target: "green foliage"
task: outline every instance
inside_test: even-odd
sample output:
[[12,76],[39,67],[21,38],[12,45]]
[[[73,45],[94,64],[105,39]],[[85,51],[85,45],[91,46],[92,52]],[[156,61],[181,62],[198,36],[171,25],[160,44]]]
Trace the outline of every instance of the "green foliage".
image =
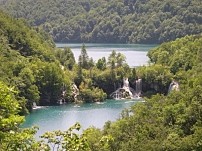
[[19,104],[17,100],[15,99],[14,92],[13,88],[10,88],[1,82],[0,83],[0,110],[1,108],[0,117],[0,151],[8,150],[9,151],[17,150],[26,151],[42,151],[48,151],[58,149],[56,150],[81,151],[89,150],[89,147],[85,136],[77,134],[73,131],[75,130],[79,131],[81,127],[80,124],[77,123],[66,131],[62,132],[60,131],[48,132],[46,133],[41,137],[46,140],[38,141],[38,142],[34,140],[34,133],[35,135],[37,130],[36,128],[28,129],[21,129],[20,130],[19,125],[23,122],[24,118],[18,115],[19,109]]
[[[185,92],[172,93],[167,97],[158,95],[149,100],[144,103],[139,104],[135,105],[132,109],[129,118],[128,116],[121,119],[116,122],[111,124],[104,129],[105,134],[112,135],[114,142],[109,146],[114,150],[164,150],[192,150],[190,149],[200,150],[201,148],[200,141],[201,143],[201,134],[199,137],[198,129],[202,130],[201,129],[201,117],[195,115],[201,114],[201,109],[198,110],[201,106],[201,98],[194,95],[195,99],[193,101],[193,92],[189,92],[189,89]],[[194,104],[197,104],[197,110],[192,108]]]
[[100,60],[99,58],[96,64],[96,67],[100,70],[105,70],[107,65],[106,66],[107,62],[106,64],[106,58],[104,57],[103,56]]
[[83,44],[81,49],[81,53],[79,57],[78,64],[81,68],[88,69],[94,64],[92,64],[93,62],[92,60],[91,62],[87,53],[85,45]]
[[47,39],[46,41],[44,37],[42,35],[38,34],[36,30],[29,28],[23,20],[16,20],[1,12],[0,11],[1,34],[2,37],[6,37],[5,41],[6,43],[4,44],[9,44],[9,47],[14,50],[18,51],[21,55],[26,57],[29,56],[37,56],[44,60],[54,60],[53,54],[52,56],[50,50],[53,50],[53,44],[50,38],[46,37]]
[[44,105],[49,104],[56,104],[57,102],[61,97],[63,85],[70,85],[70,82],[68,77],[65,77],[65,72],[62,70],[61,70],[60,66],[55,63],[45,63],[38,62],[38,67],[36,77],[36,85],[38,86],[40,93],[40,104]]
[[57,42],[85,42],[108,43],[160,43],[173,40],[188,35],[201,33],[202,30],[201,1],[197,0],[192,1],[190,0],[178,0],[174,4],[172,0],[164,0],[160,1],[156,0],[109,0],[105,1],[95,0],[77,0],[76,2],[73,0],[64,1],[64,0],[51,1],[45,0],[42,2],[39,0],[34,1],[30,0],[8,0],[6,1],[0,2],[2,9],[8,12],[18,18],[24,18],[29,20],[30,24],[46,31],[52,35],[53,39]]
[[[38,104],[44,104],[44,102],[55,103],[61,98],[62,91],[69,93],[70,91],[70,77],[67,73],[66,69],[72,69],[74,65],[75,61],[72,52],[68,49],[63,52],[61,50],[57,50],[56,57],[54,55],[55,53],[53,44],[49,37],[46,36],[39,31],[27,26],[25,22],[21,20],[16,20],[1,12],[0,13],[0,24],[1,22],[0,31],[0,80],[5,82],[8,85],[13,86],[15,90],[20,92],[14,96],[18,101],[21,107],[20,114],[25,114],[27,111],[27,109],[32,110],[33,102],[35,102]],[[60,61],[62,65],[67,67],[63,70],[59,62]]]
[[98,102],[103,101],[107,98],[107,94],[101,89],[97,87],[91,86],[93,85],[89,83],[92,81],[89,81],[88,84],[85,84],[83,81],[81,84],[79,88],[80,88],[80,95],[79,95],[82,99],[82,101],[89,102]]
[[122,54],[120,52],[118,53],[114,50],[113,50],[108,59],[108,64],[111,69],[115,69],[113,68],[118,67],[124,66],[123,65],[126,61],[126,57]]
[[[37,150],[39,150],[40,147],[40,143],[35,141],[33,136],[36,132],[36,128],[30,129],[25,129],[23,130],[19,128],[19,125],[24,121],[24,117],[18,115],[18,114],[20,110],[20,106],[18,102],[15,98],[14,92],[15,93],[16,93],[13,87],[9,87],[4,84],[0,81],[0,111],[1,109],[0,116],[0,151],[9,150],[7,151],[20,150],[24,151],[28,150],[32,151]],[[43,146],[41,146],[41,149],[43,149]]]
[[[202,148],[201,142],[202,134],[202,93],[202,78],[201,61],[197,56],[200,49],[202,48],[201,43],[201,36],[191,36],[189,37],[185,37],[169,43],[163,44],[149,53],[150,58],[154,64],[146,67],[142,67],[137,69],[135,74],[141,77],[146,86],[144,89],[151,89],[151,85],[157,92],[161,93],[165,87],[169,85],[169,81],[173,78],[180,83],[180,91],[171,91],[167,96],[160,94],[154,95],[149,99],[145,98],[145,102],[141,102],[122,112],[120,119],[115,122],[107,122],[102,131],[92,130],[91,135],[88,135],[90,146],[96,148],[90,143],[97,144],[97,140],[92,138],[93,133],[97,138],[108,135],[114,139],[109,144],[109,150],[119,150],[123,151],[134,150],[142,151],[149,150],[165,150],[172,151],[170,150],[184,151],[193,150],[200,151]],[[172,59],[178,58],[178,54],[184,56],[184,64],[191,61],[192,65],[190,69],[177,69],[174,76],[172,73],[171,66]],[[169,56],[162,59],[164,52],[169,52]],[[176,53],[181,50],[180,54]],[[161,57],[161,51],[163,54]]]
[[143,81],[143,85],[142,87],[144,92],[151,91],[153,91],[153,94],[160,93],[166,94],[168,90],[168,89],[173,77],[173,75],[170,71],[168,67],[158,64],[155,65],[139,67],[137,70],[137,73],[139,77],[141,77]]
[[[124,77],[128,77],[132,79],[133,81],[135,77],[136,79],[136,74],[134,77],[134,72],[132,72],[136,69],[132,69],[126,64],[124,55],[120,53],[118,53],[114,50],[110,55],[107,62],[104,57],[98,60],[94,67],[94,62],[87,59],[80,59],[80,60],[76,69],[76,73],[75,80],[74,80],[76,84],[80,89],[81,93],[80,97],[84,100],[89,101],[93,100],[94,101],[102,101],[106,98],[106,94],[109,96],[112,92],[120,86]],[[81,60],[86,60],[86,68],[88,65],[88,69],[84,68],[83,64]],[[85,52],[83,56],[87,56],[87,57],[81,57],[82,55],[81,56],[80,54],[80,58],[89,58],[85,49]]]
[[[54,48],[50,41],[46,42],[44,41],[47,37],[38,33],[34,29],[29,27],[21,20],[18,21],[0,12],[0,81],[0,104],[0,150],[49,150],[53,149],[62,150],[120,150],[124,151],[133,150],[175,150],[179,151],[190,150],[194,150],[198,151],[202,150],[202,79],[201,59],[202,41],[201,35],[191,36],[187,36],[172,42],[166,43],[148,53],[152,65],[131,70],[125,62],[124,56],[114,50],[108,59],[108,64],[103,58],[95,67],[93,60],[88,58],[87,51],[83,45],[78,67],[74,64],[74,60],[69,59],[73,56],[69,49],[62,51],[58,50],[55,54]],[[199,1],[178,1],[179,5],[178,10],[170,1],[158,3],[157,1],[141,1],[125,0],[123,1],[106,1],[102,3],[87,1],[81,3],[84,12],[81,17],[80,11],[75,15],[73,10],[71,16],[75,16],[67,23],[73,30],[69,34],[78,37],[82,36],[83,39],[92,37],[95,42],[103,42],[113,38],[113,30],[116,30],[117,35],[123,37],[119,41],[124,42],[128,41],[137,42],[151,42],[151,37],[147,32],[152,33],[154,28],[158,35],[153,34],[154,40],[163,41],[174,39],[183,35],[182,31],[190,32],[181,28],[189,28],[185,25],[196,24],[196,32],[193,28],[193,33],[200,33],[201,29],[200,13],[196,14],[200,9]],[[143,90],[153,90],[158,93],[166,93],[166,90],[172,78],[178,81],[180,85],[180,91],[172,91],[166,96],[158,94],[148,99],[145,98],[145,103],[138,103],[130,109],[123,112],[121,118],[115,123],[107,122],[104,129],[100,130],[93,128],[86,130],[82,136],[73,132],[80,129],[79,123],[64,132],[59,131],[48,132],[41,137],[48,141],[37,142],[32,138],[37,129],[27,129],[23,130],[18,127],[23,121],[23,117],[18,115],[24,111],[25,104],[31,108],[34,101],[38,101],[42,104],[52,103],[56,103],[61,97],[62,92],[71,93],[70,80],[75,78],[80,87],[80,97],[86,101],[103,101],[106,97],[105,91],[108,94],[119,86],[124,76],[136,78],[141,77],[144,83]],[[100,19],[98,14],[94,22],[89,22],[88,30],[90,35],[83,35],[80,26],[84,23],[88,13],[90,18],[97,13],[104,16],[106,14],[110,21],[103,19],[98,23],[96,19]],[[112,22],[117,22],[125,27],[135,28],[136,32],[134,34],[129,28],[117,29]],[[153,16],[144,17],[140,22],[141,14],[146,14],[147,12]],[[131,18],[136,23],[145,27],[135,26],[130,22]],[[80,27],[75,24],[74,19],[79,20]],[[184,8],[194,11],[194,13],[185,12]],[[158,10],[157,17],[151,11]],[[9,4],[9,1],[0,1],[3,4]],[[61,67],[60,63],[66,67],[66,68]],[[71,69],[71,74],[66,70]],[[105,65],[109,65],[110,68],[106,68]],[[161,34],[158,36],[159,28]],[[91,28],[90,24],[96,27]],[[39,23],[44,21],[39,19]],[[17,5],[16,1],[12,3]],[[50,24],[45,27],[49,28]],[[103,4],[111,4],[104,6]],[[148,9],[152,6],[153,9]],[[154,6],[159,6],[158,9]]]
[[137,68],[136,73],[138,77],[142,78],[143,82],[143,91],[147,96],[151,94],[160,93],[167,94],[169,86],[169,85],[173,79],[177,80],[180,84],[180,87],[183,88],[186,86],[187,82],[191,76],[196,73],[192,73],[197,69],[198,70],[201,63],[201,61],[199,58],[200,52],[202,45],[201,46],[202,42],[201,34],[197,35],[189,36],[186,36],[180,39],[166,43],[161,44],[160,46],[148,52],[148,56],[150,59],[150,65]]
[[18,115],[17,115],[19,111],[20,107],[13,93],[14,92],[14,88],[10,88],[5,85],[1,82],[0,83],[0,107],[1,111],[0,116],[0,129],[1,133],[8,132],[14,129],[16,129],[23,120],[23,118]]
[[75,60],[74,55],[70,48],[64,48],[64,50],[59,49],[57,50],[56,51],[56,56],[60,62],[63,66],[70,70],[72,70],[75,63]]
[[1,146],[0,151],[8,150],[9,151],[17,150],[26,151],[49,151],[49,146],[46,144],[42,142],[37,142],[34,138],[34,134],[36,134],[37,129],[35,128],[31,128],[29,129],[22,129],[24,130],[19,129],[18,131],[12,131],[6,135],[5,134],[5,138],[1,141],[0,148]]
[[174,73],[174,74],[179,71],[182,70],[186,71],[192,69],[197,63],[201,62],[199,58],[200,50],[200,49],[202,46],[202,40],[201,35],[198,35],[194,36],[187,36],[181,39],[176,39],[178,40],[167,43],[162,44],[161,46],[149,52],[148,55],[152,63],[161,64],[165,66],[169,66],[172,73]]
[[115,81],[117,79],[121,80],[125,77],[129,77],[131,73],[131,69],[130,68],[126,63],[126,57],[122,54],[119,52],[118,54],[114,49],[110,55],[109,55],[107,64],[110,69],[111,75],[110,75],[112,80]]
[[52,150],[55,150],[60,151],[58,150],[67,151],[89,151],[90,149],[87,142],[85,135],[80,135],[74,132],[75,130],[78,131],[79,131],[81,127],[79,123],[77,123],[71,127],[66,131],[59,131],[61,130],[51,132],[47,132],[40,137],[46,140],[47,138],[47,144],[48,144],[50,148],[48,149]]
[[83,132],[83,135],[85,135],[87,139],[87,141],[89,145],[90,150],[95,151],[106,151],[110,150],[110,145],[109,145],[112,141],[113,143],[113,138],[109,135],[103,135],[103,133],[99,129],[92,127],[91,127],[87,129]]

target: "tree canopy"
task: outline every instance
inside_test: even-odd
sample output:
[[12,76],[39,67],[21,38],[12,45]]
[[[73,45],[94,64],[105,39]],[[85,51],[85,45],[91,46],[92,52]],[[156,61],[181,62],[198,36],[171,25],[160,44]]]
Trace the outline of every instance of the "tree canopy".
[[[23,20],[19,19],[15,19],[9,16],[4,13],[0,12],[0,52],[0,80],[7,84],[9,86],[13,86],[15,91],[20,92],[16,94],[16,98],[20,103],[22,111],[26,113],[26,108],[30,110],[34,101],[38,104],[41,104],[44,99],[49,102],[54,104],[60,97],[61,89],[64,84],[69,85],[66,87],[68,92],[70,89],[70,82],[69,77],[65,75],[66,69],[64,72],[61,68],[60,62],[57,58],[55,45],[50,37],[46,34],[39,30],[36,30],[28,26]],[[67,64],[68,68],[72,68],[74,61],[73,59],[72,64]],[[70,61],[74,58],[66,57],[66,62]],[[54,90],[49,87],[54,87]]]
[[[0,150],[52,150],[56,149],[69,150],[123,150],[121,151],[136,150],[142,151],[149,150],[166,150],[170,151],[174,150],[181,151],[191,150],[202,151],[202,81],[202,34],[188,36],[162,44],[148,53],[150,60],[150,65],[132,69],[125,63],[125,57],[121,54],[113,51],[107,60],[103,57],[95,64],[93,60],[88,58],[87,52],[84,44],[81,50],[80,64],[76,64],[71,50],[67,48],[63,51],[56,49],[51,39],[48,35],[41,31],[40,28],[33,28],[29,26],[21,19],[15,19],[1,12],[0,13],[0,109]],[[74,126],[63,132],[59,131],[49,132],[45,133],[42,137],[45,141],[36,141],[33,136],[36,132],[36,128],[28,129],[22,129],[18,127],[23,121],[22,114],[32,107],[33,101],[43,105],[52,104],[56,104],[58,100],[62,98],[63,92],[71,96],[72,92],[72,83],[76,83],[79,87],[81,100],[92,101],[102,101],[117,87],[126,75],[134,81],[137,77],[142,78],[143,84],[143,91],[155,94],[127,110],[123,111],[119,120],[115,122],[107,122],[102,130],[94,128],[89,128],[81,135],[73,132],[80,129],[80,124],[76,123]],[[150,1],[145,0],[139,1],[125,0],[115,4],[113,1],[103,1],[104,5],[108,3],[116,5],[120,5],[120,9],[128,6],[128,9],[120,12],[123,16],[125,11],[130,15],[132,11],[142,13],[149,10],[145,8]],[[180,8],[176,10],[169,2],[164,5],[163,10],[165,12],[177,14],[183,12]],[[179,91],[166,92],[168,88],[169,84],[173,80],[177,81],[180,86]],[[187,0],[178,5],[189,9],[200,1],[191,1]],[[91,3],[82,3],[82,7],[88,12],[91,13]],[[192,13],[195,24],[200,23],[200,15]],[[106,25],[110,28],[102,28],[108,32],[112,29],[110,23],[106,22]],[[102,3],[93,2],[92,4],[101,4],[96,6],[97,13]],[[107,7],[107,10],[113,12],[115,7]],[[10,1],[0,0],[1,4],[6,4]],[[198,12],[201,5],[192,10]],[[197,26],[197,32],[200,32],[201,26]],[[175,32],[169,29],[169,34]],[[179,18],[175,15],[175,22]],[[162,31],[161,36],[166,37]],[[106,9],[100,9],[100,11],[106,11]],[[76,14],[71,15],[79,18]],[[18,1],[11,1],[14,4]],[[193,20],[189,17],[188,21]]]
[[[197,35],[195,36],[188,36],[171,42],[165,43],[149,52],[149,56],[153,64],[147,67],[141,67],[136,71],[143,79],[145,83],[150,81],[153,85],[160,86],[166,78],[169,73],[172,78],[179,82],[180,86],[180,91],[172,91],[165,95],[159,94],[154,95],[149,99],[145,97],[145,102],[138,103],[129,109],[123,111],[119,120],[115,122],[107,122],[105,125],[103,130],[98,130],[90,127],[87,131],[92,133],[87,137],[91,150],[102,150],[95,142],[98,142],[101,137],[106,136],[111,136],[112,138],[108,145],[108,150],[120,150],[124,151],[133,150],[143,151],[148,150],[154,150],[158,151],[163,150],[173,151],[171,150],[183,151],[194,150],[198,151],[202,150],[201,140],[202,136],[202,81],[201,58],[200,60],[202,45],[202,35]],[[174,59],[182,57],[183,62],[173,70],[173,60],[178,61]],[[186,68],[187,64],[189,64],[189,68]],[[147,83],[148,88],[151,85]],[[156,74],[154,77],[151,73]],[[167,57],[163,56],[167,53]]]
[[85,42],[108,43],[160,43],[169,41],[188,35],[201,33],[202,29],[201,21],[202,17],[201,12],[202,8],[200,0],[178,0],[174,2],[171,0],[164,0],[160,1],[156,0],[81,0],[73,1],[75,0],[44,0],[42,1],[38,0],[34,1],[30,0],[1,0],[0,2],[2,9],[11,14],[17,18],[26,18],[32,26],[43,29],[52,35],[55,42]]

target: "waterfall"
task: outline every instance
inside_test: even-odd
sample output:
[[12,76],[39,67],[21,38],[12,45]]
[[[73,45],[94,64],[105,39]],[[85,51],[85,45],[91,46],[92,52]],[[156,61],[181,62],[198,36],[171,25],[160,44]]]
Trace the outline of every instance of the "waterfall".
[[37,106],[36,102],[33,102],[32,110],[33,109],[39,109],[43,107],[41,106]]
[[123,88],[129,88],[129,83],[128,78],[124,78],[123,81]]
[[124,78],[123,81],[123,89],[129,94],[129,98],[130,96],[132,99],[133,95],[130,89],[128,78]]
[[72,87],[72,91],[73,97],[75,102],[78,102],[78,98],[77,98],[79,94],[79,90],[76,85],[77,84],[73,84]]
[[33,108],[36,108],[37,107],[36,102],[33,102]]
[[170,84],[169,86],[168,93],[174,90],[177,91],[179,91],[179,83],[173,80]]
[[114,99],[132,99],[134,95],[135,90],[132,89],[129,85],[129,83],[128,78],[123,78],[123,87],[117,89],[117,90],[110,94],[110,98],[111,97]]
[[58,99],[57,103],[61,105],[62,104],[66,103],[65,97],[66,95],[66,86],[63,82],[63,85],[61,89],[61,94],[60,99]]
[[138,78],[140,79],[136,80],[136,90],[135,93],[136,91],[136,96],[139,97],[140,97],[142,90],[142,79]]

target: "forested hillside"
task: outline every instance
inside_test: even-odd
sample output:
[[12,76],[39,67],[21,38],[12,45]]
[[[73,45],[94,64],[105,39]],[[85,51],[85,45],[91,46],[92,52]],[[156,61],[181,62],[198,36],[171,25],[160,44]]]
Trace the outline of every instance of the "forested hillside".
[[[190,151],[188,150],[202,151],[202,145],[202,67],[202,34],[187,36],[183,38],[163,44],[147,53],[151,62],[150,66],[145,66],[135,69],[131,69],[125,62],[125,57],[121,54],[114,51],[110,55],[108,59],[100,58],[96,64],[88,56],[84,44],[82,47],[78,65],[76,65],[71,50],[66,47],[64,50],[56,49],[51,39],[44,33],[39,28],[35,29],[30,27],[21,19],[15,19],[1,12],[0,13],[0,115],[0,151],[9,150],[9,151],[18,150],[26,151],[47,150],[47,151],[54,150],[101,151],[113,151],[120,150],[124,151],[133,150],[143,151],[147,150]],[[179,83],[179,91],[171,91],[165,95],[159,94],[153,96],[149,99],[145,98],[145,102],[138,103],[129,110],[124,110],[121,115],[119,120],[115,122],[107,122],[102,130],[94,128],[90,128],[84,131],[83,134],[75,134],[75,130],[79,130],[82,127],[77,123],[66,131],[47,132],[42,137],[43,141],[35,141],[34,136],[36,129],[21,129],[20,126],[24,118],[20,115],[25,113],[27,108],[31,108],[33,101],[39,101],[40,104],[55,104],[65,89],[67,96],[71,96],[72,92],[70,87],[74,81],[79,86],[80,92],[80,97],[85,100],[101,101],[105,99],[106,95],[103,91],[110,92],[122,80],[124,76],[131,78],[141,77],[146,86],[143,86],[143,90],[148,89],[159,93],[163,93],[172,79]]]
[[26,23],[22,20],[17,20],[1,12],[0,13],[0,81],[8,86],[13,87],[13,91],[17,91],[15,99],[19,101],[21,106],[22,112],[25,112],[27,108],[30,109],[32,108],[32,103],[34,102],[42,104],[44,103],[48,104],[55,103],[60,97],[61,93],[61,89],[64,84],[68,85],[67,90],[69,92],[70,79],[61,68],[59,62],[55,56],[55,47],[53,42],[49,36],[38,30],[36,30],[26,25]]
[[[74,55],[69,48],[59,49],[55,48],[54,44],[50,37],[39,29],[35,29],[26,25],[24,20],[13,18],[1,12],[0,13],[0,81],[4,82],[8,86],[12,87],[16,92],[16,99],[21,103],[22,111],[23,113],[27,109],[31,110],[34,102],[40,105],[56,105],[60,99],[64,102],[79,101],[86,102],[103,101],[114,89],[114,85],[118,85],[122,80],[124,75],[128,75],[130,77],[136,78],[135,74],[132,73],[133,70],[126,64],[125,57],[120,53],[113,51],[108,60],[105,58],[100,58],[98,62],[94,62],[92,58],[89,58],[85,45],[82,46],[78,64],[75,63]],[[78,98],[74,98],[74,88],[72,87],[75,83],[79,90]]]
[[[137,104],[130,109],[122,112],[121,117],[118,121],[112,123],[108,121],[105,125],[104,130],[100,130],[95,128],[90,128],[83,133],[87,135],[87,139],[90,146],[91,150],[96,151],[103,150],[103,146],[97,142],[104,136],[111,136],[112,139],[108,139],[108,145],[106,150],[117,151],[117,150],[126,151],[134,150],[141,151],[160,151],[164,150],[171,151],[188,151],[193,150],[198,151],[202,151],[202,145],[201,141],[202,135],[202,64],[202,35],[196,36],[188,36],[175,41],[163,44],[159,47],[149,52],[149,56],[153,65],[146,68],[145,67],[141,67],[143,71],[142,79],[147,79],[147,71],[150,72],[158,66],[158,69],[165,69],[174,74],[173,79],[179,82],[180,90],[176,91],[172,91],[166,95],[157,94],[150,99],[146,99],[145,102]],[[161,79],[166,75],[159,73],[156,77],[157,81]],[[155,78],[149,74],[151,82]],[[160,72],[153,70],[153,73]]]
[[187,35],[202,33],[202,4],[201,0],[178,0],[174,1],[170,0],[164,0],[160,1],[156,0],[85,0],[56,0],[58,1],[50,0],[34,0],[36,1],[28,0],[0,0],[1,8],[18,18],[25,18],[29,21],[31,25],[36,26],[43,29],[52,35],[55,42],[89,42],[112,43],[160,43],[172,40]]

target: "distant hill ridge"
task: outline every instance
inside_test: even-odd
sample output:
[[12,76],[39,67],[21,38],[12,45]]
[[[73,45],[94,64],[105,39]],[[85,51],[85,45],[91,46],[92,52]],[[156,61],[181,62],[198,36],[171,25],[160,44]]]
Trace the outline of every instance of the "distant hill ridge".
[[72,0],[34,0],[36,1],[28,0],[0,0],[0,7],[14,16],[18,18],[24,18],[28,20],[32,26],[36,26],[42,28],[53,36],[54,41],[59,42],[87,42],[110,43],[160,43],[182,37],[186,35],[197,34],[202,32],[202,4],[201,0],[176,0],[175,2],[171,0],[164,0],[160,1],[156,0],[76,0],[78,1]]

